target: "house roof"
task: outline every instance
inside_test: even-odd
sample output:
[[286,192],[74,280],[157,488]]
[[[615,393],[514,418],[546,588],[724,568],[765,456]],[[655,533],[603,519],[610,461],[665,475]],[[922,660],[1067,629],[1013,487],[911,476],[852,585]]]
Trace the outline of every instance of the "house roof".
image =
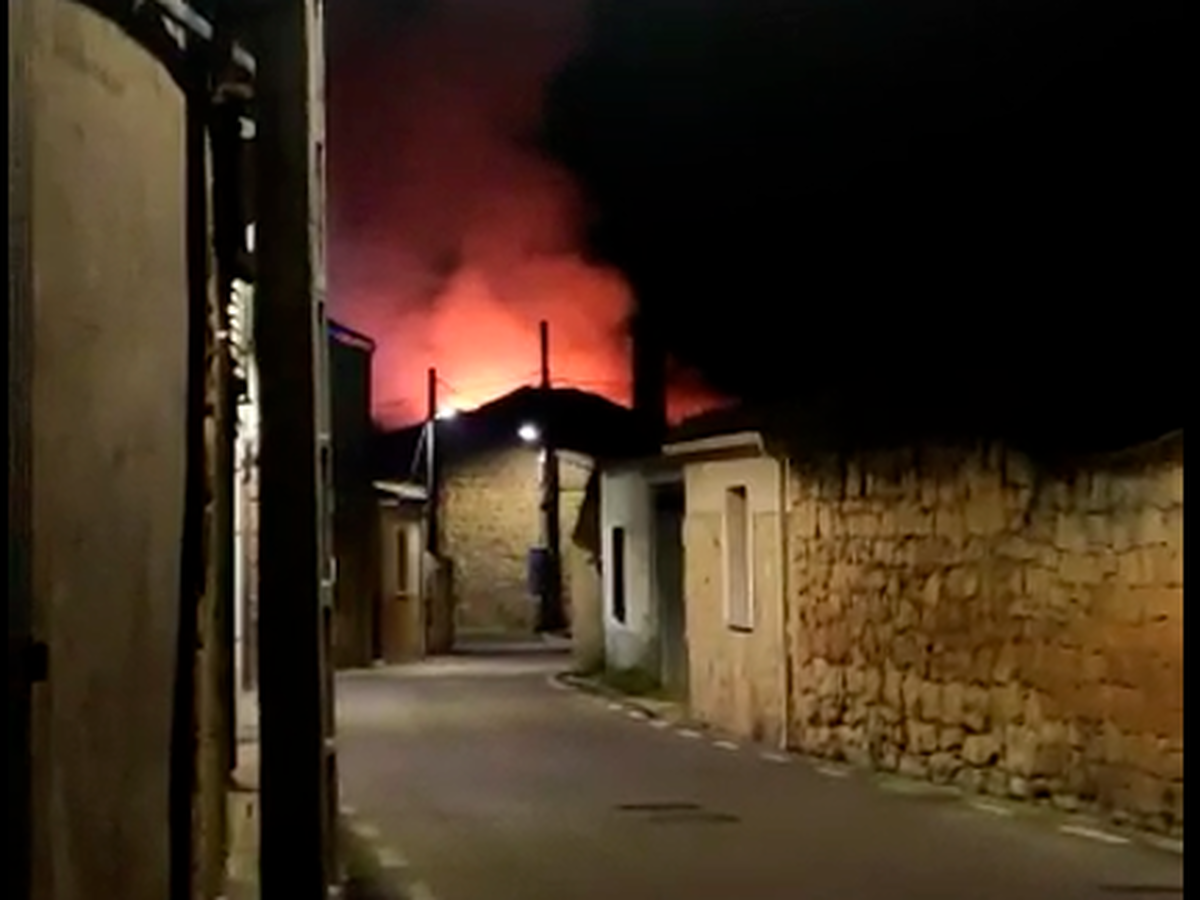
[[[438,456],[449,461],[476,453],[522,443],[517,431],[522,425],[532,424],[552,438],[559,449],[578,452],[600,459],[621,459],[653,452],[655,445],[640,417],[631,410],[594,394],[574,389],[553,389],[546,394],[536,387],[523,387],[480,407],[439,423],[436,432]],[[417,456],[423,444],[424,422],[406,428],[381,434],[376,437],[375,470],[378,477],[409,478],[422,466]]]

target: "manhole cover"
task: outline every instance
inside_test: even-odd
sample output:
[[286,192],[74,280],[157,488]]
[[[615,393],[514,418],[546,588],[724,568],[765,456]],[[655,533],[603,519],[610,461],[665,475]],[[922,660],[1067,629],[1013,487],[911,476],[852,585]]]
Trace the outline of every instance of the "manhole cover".
[[618,810],[636,812],[670,812],[700,810],[699,804],[681,801],[662,801],[658,802],[624,803],[617,806]]

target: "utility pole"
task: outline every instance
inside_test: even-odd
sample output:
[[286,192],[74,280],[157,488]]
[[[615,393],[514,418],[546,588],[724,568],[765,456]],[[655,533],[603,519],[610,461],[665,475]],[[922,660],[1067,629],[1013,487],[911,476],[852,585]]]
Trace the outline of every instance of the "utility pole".
[[435,367],[429,367],[428,372],[427,397],[428,408],[425,439],[426,447],[426,465],[427,517],[426,547],[429,553],[436,557],[438,550],[438,494],[436,440],[437,398],[437,376]]
[[324,85],[322,0],[255,0],[240,11],[252,37],[256,65],[256,334],[261,392],[260,650],[261,832],[260,869],[263,896],[325,900],[336,880],[334,813],[337,809],[329,641],[335,572],[331,544],[331,451],[328,420],[324,234]]
[[552,391],[550,377],[549,350],[549,328],[546,319],[539,324],[541,364],[542,433],[543,437],[541,470],[543,537],[546,560],[539,614],[538,630],[544,632],[559,631],[565,626],[561,591],[559,499],[559,470],[554,428],[551,418]]

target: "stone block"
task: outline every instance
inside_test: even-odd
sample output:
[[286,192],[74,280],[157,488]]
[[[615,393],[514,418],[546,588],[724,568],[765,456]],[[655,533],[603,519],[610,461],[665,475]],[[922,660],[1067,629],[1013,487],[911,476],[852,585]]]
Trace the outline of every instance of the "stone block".
[[1024,454],[1014,450],[1006,450],[1004,456],[1003,471],[1004,483],[1009,486],[1020,487],[1032,487],[1036,479],[1036,470],[1031,460]]
[[990,723],[990,698],[988,690],[972,683],[965,689],[964,696],[962,723],[968,732],[979,733],[985,732]]
[[903,776],[916,779],[926,779],[929,773],[928,762],[925,758],[909,754],[905,754],[900,757],[898,771]]
[[921,677],[910,670],[903,680],[902,693],[903,705],[906,715],[919,718],[922,681]]
[[996,725],[1005,726],[1023,721],[1024,709],[1024,702],[1020,686],[1013,681],[993,688],[990,695],[991,703],[990,711],[991,715],[991,721]]
[[904,709],[903,696],[903,687],[904,677],[902,672],[890,663],[885,665],[883,684],[883,698],[886,705],[896,710]]
[[1008,725],[1004,731],[1004,767],[1007,772],[1027,778],[1035,774],[1039,744],[1038,730],[1024,725]]
[[970,678],[972,683],[986,687],[991,686],[997,652],[997,648],[991,645],[983,645],[975,648],[971,661]]
[[990,768],[985,773],[983,787],[984,791],[991,796],[1000,797],[1004,797],[1008,796],[1009,784],[1008,776],[1001,770],[997,768]]
[[907,746],[910,752],[928,754],[937,751],[939,741],[938,726],[928,723],[910,719],[907,723],[906,730],[906,736]]
[[928,762],[928,777],[937,784],[947,784],[952,783],[957,773],[961,767],[961,763],[955,754],[947,752],[939,752],[931,755]]
[[1141,509],[1134,520],[1133,529],[1133,539],[1136,546],[1151,546],[1168,543],[1171,538],[1167,525],[1165,512],[1157,507],[1146,506]]
[[982,770],[970,767],[962,767],[955,774],[952,782],[966,793],[982,793],[984,786],[984,774]]
[[1060,512],[1056,519],[1054,543],[1058,550],[1073,554],[1083,554],[1087,552],[1088,546],[1088,540],[1084,518],[1075,512]]
[[935,681],[924,681],[920,688],[920,713],[922,718],[930,722],[937,722],[942,720],[941,710],[943,695],[943,686]]
[[1147,480],[1147,499],[1156,507],[1163,509],[1183,504],[1183,465],[1178,463],[1172,463],[1164,466],[1153,472]]
[[805,500],[796,505],[791,512],[790,521],[791,534],[798,538],[809,539],[818,537],[818,519],[816,502]]
[[1029,779],[1022,776],[1014,775],[1010,775],[1008,782],[1008,791],[1010,796],[1024,800],[1030,799],[1033,794]]
[[946,683],[942,694],[941,713],[941,721],[947,725],[958,726],[963,722],[966,687],[961,681],[951,681]]
[[966,736],[963,743],[962,756],[963,760],[972,766],[990,766],[996,764],[999,760],[1002,748],[999,740],[993,732],[983,734],[970,734]]
[[1008,511],[1005,506],[1004,495],[999,491],[989,491],[985,493],[973,494],[964,507],[967,532],[970,536],[987,537],[999,534],[1005,530],[1008,520]]
[[941,728],[938,733],[938,748],[942,751],[956,751],[961,749],[965,739],[965,732],[960,726],[947,726]]
[[1099,556],[1089,553],[1069,553],[1063,553],[1062,567],[1059,574],[1064,583],[1078,585],[1094,585],[1099,584],[1104,580],[1105,572]]

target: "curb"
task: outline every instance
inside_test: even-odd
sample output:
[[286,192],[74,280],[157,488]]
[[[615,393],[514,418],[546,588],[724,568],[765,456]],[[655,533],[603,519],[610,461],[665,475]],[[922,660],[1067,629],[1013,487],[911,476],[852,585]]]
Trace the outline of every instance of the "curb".
[[617,689],[595,679],[570,672],[562,672],[551,677],[560,684],[584,693],[605,698],[621,704],[627,709],[640,713],[649,719],[668,720],[678,724],[701,729],[705,726],[690,719],[678,705],[669,701],[649,701],[623,693]]
[[[970,792],[951,785],[943,785],[893,772],[850,764],[792,750],[783,751],[773,750],[795,760],[804,762],[827,774],[839,777],[857,777],[870,782],[876,789],[898,795],[960,803],[988,813],[1037,823],[1058,833],[1071,834],[1115,844],[1130,844],[1182,857],[1184,840],[1126,827],[1101,817],[1079,813],[1071,814],[1033,802]],[[712,729],[683,715],[676,717],[663,716],[660,710],[595,679],[570,672],[562,672],[551,677],[560,685],[615,702],[652,720],[669,719],[672,724],[713,737],[718,736]]]
[[338,837],[341,860],[343,868],[341,900],[420,900],[420,895],[412,881],[389,871],[381,858],[379,849],[370,839],[357,833],[347,815],[341,815],[338,822]]

